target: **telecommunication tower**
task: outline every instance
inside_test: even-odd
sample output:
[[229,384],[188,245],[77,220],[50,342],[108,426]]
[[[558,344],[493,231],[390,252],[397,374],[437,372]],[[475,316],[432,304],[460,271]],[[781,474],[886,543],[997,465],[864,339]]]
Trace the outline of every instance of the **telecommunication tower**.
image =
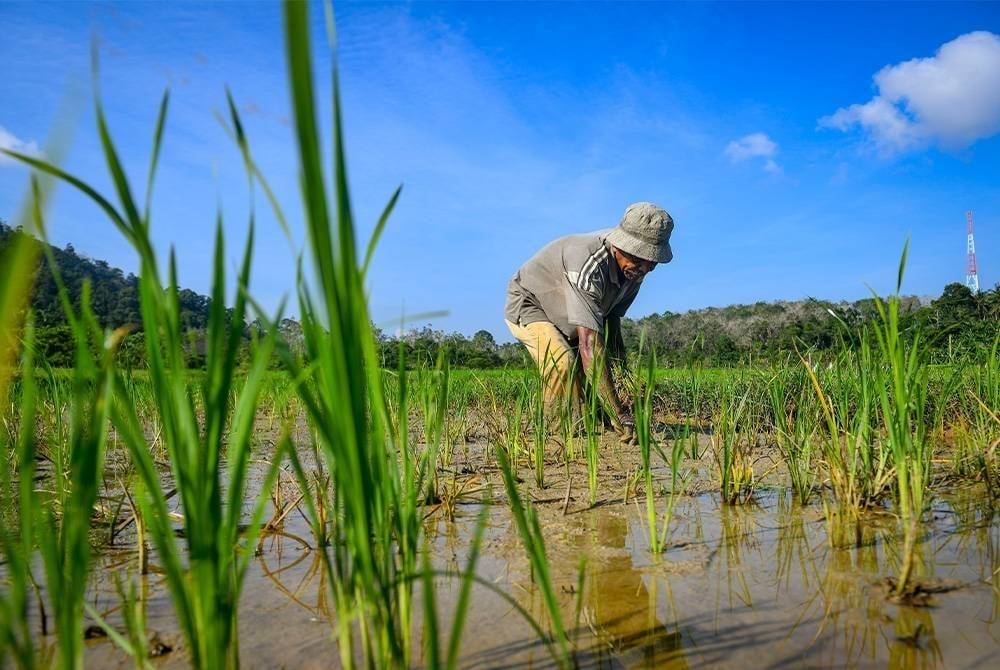
[[966,212],[967,224],[967,271],[965,285],[974,293],[979,293],[979,280],[978,276],[975,252],[974,238],[973,215],[972,211]]

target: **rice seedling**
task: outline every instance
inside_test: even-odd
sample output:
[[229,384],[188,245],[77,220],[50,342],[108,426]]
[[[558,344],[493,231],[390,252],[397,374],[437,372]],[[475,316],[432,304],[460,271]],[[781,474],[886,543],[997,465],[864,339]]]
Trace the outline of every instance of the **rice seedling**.
[[741,380],[737,381],[727,380],[723,388],[723,397],[720,408],[714,417],[712,439],[714,448],[713,454],[719,475],[721,500],[726,504],[735,504],[748,501],[752,496],[754,488],[754,478],[752,454],[756,433],[750,429],[751,409],[751,388]]
[[907,589],[912,572],[914,552],[919,520],[925,508],[927,488],[929,483],[932,446],[927,438],[927,424],[924,419],[927,402],[928,371],[926,353],[919,331],[905,334],[900,327],[900,302],[899,298],[908,250],[908,241],[901,255],[897,278],[896,293],[885,300],[876,295],[874,302],[879,317],[874,332],[884,365],[877,368],[884,375],[879,386],[879,397],[884,428],[890,447],[895,468],[897,508],[902,520],[904,535],[903,561],[895,584],[895,595],[901,595]]
[[[19,159],[74,186],[95,202],[140,255],[139,294],[151,386],[156,408],[155,421],[162,433],[183,509],[187,563],[186,567],[169,519],[166,497],[145,431],[123,378],[112,370],[110,361],[105,363],[108,385],[114,387],[115,399],[104,406],[125,443],[146,492],[138,501],[160,558],[179,621],[195,667],[230,667],[238,665],[236,605],[250,552],[241,550],[242,511],[248,472],[252,427],[273,339],[269,337],[253,357],[242,389],[235,382],[241,330],[230,327],[225,308],[224,246],[219,218],[212,288],[212,306],[207,332],[206,372],[197,394],[188,382],[184,334],[181,325],[175,258],[170,254],[167,289],[162,282],[149,231],[150,219],[149,202],[168,106],[168,97],[164,95],[156,125],[148,178],[146,209],[141,213],[108,128],[98,92],[95,103],[99,135],[119,203],[117,207],[87,183],[42,160],[18,154]],[[251,232],[241,268],[232,319],[236,324],[244,321],[252,244]],[[252,547],[266,498],[253,505],[252,521],[244,536]],[[277,473],[276,461],[265,479],[265,485]],[[106,431],[90,430],[95,439],[104,439]],[[49,586],[59,584],[57,575],[49,575]],[[230,407],[236,407],[230,428]],[[93,412],[94,420],[106,414]],[[223,487],[223,473],[229,474]]]
[[1000,359],[1000,333],[995,338],[988,357],[985,362],[974,369],[972,379],[972,388],[968,391],[972,398],[971,418],[967,420],[971,427],[967,436],[971,466],[976,476],[984,480],[993,499],[1000,497]]
[[784,367],[769,383],[769,389],[776,441],[786,463],[792,488],[801,504],[808,504],[818,479],[812,461],[813,445],[818,424],[818,417],[810,401],[810,391],[798,377],[790,377],[792,371]]
[[532,447],[531,452],[536,486],[540,489],[545,488],[545,451],[548,435],[548,426],[544,396],[544,386],[539,375],[537,386],[530,388],[525,380],[525,395],[532,399],[531,408]]
[[834,498],[843,511],[855,515],[881,498],[891,483],[893,474],[888,451],[883,448],[876,430],[879,415],[878,392],[880,363],[867,334],[862,331],[856,351],[851,351],[844,342],[841,351],[831,362],[828,370],[821,370],[804,356],[800,358],[820,406],[822,427],[819,432],[821,453]]
[[[59,667],[82,668],[83,601],[91,566],[90,530],[91,519],[103,472],[115,351],[123,332],[103,333],[90,307],[89,285],[84,283],[79,314],[73,308],[49,246],[43,244],[74,343],[75,361],[68,400],[69,424],[60,428],[52,456],[53,468],[46,479],[53,486],[50,494],[35,487],[37,387],[33,353],[33,327],[28,321],[21,379],[21,417],[15,454],[16,474],[7,468],[3,489],[14,493],[13,477],[18,477],[18,511],[21,541],[10,540],[4,531],[4,552],[12,567],[12,608],[26,618],[26,581],[34,583],[30,563],[36,541],[45,577],[49,603],[56,627]],[[26,623],[20,630],[13,624],[11,632],[19,663],[33,665],[32,645],[23,635],[28,632]],[[32,210],[34,229],[44,237],[43,196],[37,180],[32,180]],[[42,610],[43,630],[46,615]],[[0,382],[8,384],[9,376]]]
[[[673,440],[670,459],[665,458],[664,453],[654,441],[652,431],[653,409],[653,395],[656,363],[654,354],[650,354],[644,366],[645,377],[641,386],[637,384],[637,396],[634,403],[636,424],[636,434],[642,463],[640,472],[644,483],[647,528],[651,553],[656,554],[662,553],[666,547],[666,540],[675,507],[683,487],[683,479],[680,474],[680,468],[684,455],[684,442],[680,440]],[[652,469],[652,453],[654,449],[665,461],[668,460],[671,474],[671,487],[668,493],[664,511],[659,516],[656,510]]]
[[[447,455],[447,423],[450,380],[450,368],[444,357],[440,355],[436,370],[424,371],[418,384],[421,406],[423,411],[424,451],[420,459],[418,488],[422,491],[422,500],[432,502],[438,500],[437,463],[443,449]],[[450,463],[450,456],[446,456],[446,461]]]
[[[692,343],[688,359],[687,371],[689,384],[688,388],[690,404],[690,412],[688,422],[689,429],[687,435],[690,441],[689,448],[690,457],[696,461],[699,457],[698,431],[701,421],[702,403],[703,371],[700,364],[694,355],[694,349],[698,342],[698,338]],[[692,425],[696,427],[693,431]]]
[[[30,321],[23,330],[25,345],[21,351],[19,392],[20,402],[11,406],[4,401],[5,423],[10,428],[5,431],[0,446],[3,450],[0,472],[0,552],[5,572],[4,587],[0,592],[0,665],[6,665],[8,658],[21,669],[36,668],[36,651],[30,628],[28,615],[31,595],[38,592],[32,570],[35,531],[34,496],[35,462],[33,445],[37,394],[33,345],[33,327]],[[0,380],[0,390],[5,400],[10,397],[13,371],[8,371],[6,378]],[[13,347],[21,343],[6,338],[0,346]],[[11,351],[0,351],[8,362]],[[4,265],[0,273],[16,264]],[[5,416],[8,410],[17,416]]]
[[531,411],[531,399],[519,387],[509,393],[480,379],[483,391],[482,396],[486,401],[481,413],[488,440],[495,450],[505,450],[510,461],[518,462],[527,449],[524,432],[524,424],[525,414]]
[[[466,392],[455,393],[454,390],[449,390],[449,405],[444,420],[443,448],[442,453],[442,464],[448,467],[452,464],[456,447],[460,444],[464,445],[468,442],[470,398]],[[454,384],[455,378],[451,377],[449,384]]]
[[586,424],[583,414],[586,410],[577,393],[574,379],[578,372],[579,361],[575,360],[572,365],[569,379],[561,401],[556,406],[554,410],[550,407],[545,410],[549,413],[548,422],[551,426],[553,412],[560,437],[564,446],[564,457],[567,464],[577,459],[577,439],[582,429],[586,433]]
[[[309,253],[316,280],[308,283],[299,271],[298,294],[307,367],[286,347],[278,347],[279,354],[292,379],[330,477],[331,542],[320,553],[336,610],[335,632],[342,666],[353,667],[359,661],[367,667],[407,667],[412,662],[413,584],[427,574],[419,562],[422,520],[418,481],[407,445],[394,443],[405,435],[408,418],[405,374],[399,377],[395,417],[391,412],[365,297],[364,276],[378,239],[397,198],[392,197],[377,225],[363,260],[359,262],[347,182],[336,66],[333,70],[334,200],[328,200],[317,120],[306,3],[288,2],[284,6],[286,42]],[[254,164],[234,113],[235,134],[249,166]],[[424,598],[424,622],[437,620],[433,598]],[[316,496],[303,497],[315,527],[318,523]],[[297,458],[292,460],[299,480],[306,478]],[[272,202],[281,221],[285,219],[276,202]],[[276,332],[278,324],[269,322],[267,328]],[[262,175],[254,171],[256,179],[264,184]]]
[[603,411],[599,395],[597,379],[599,374],[597,365],[603,365],[599,360],[600,356],[595,356],[593,365],[595,369],[590,378],[596,382],[588,385],[585,406],[583,413],[583,422],[585,433],[585,452],[587,463],[588,487],[589,502],[592,507],[597,502],[598,474],[600,451],[600,437],[597,426],[603,425]]
[[[91,566],[91,548],[90,543],[91,517],[97,497],[104,463],[112,379],[114,337],[108,337],[100,364],[91,357],[90,342],[86,334],[91,329],[76,321],[73,325],[77,349],[69,438],[52,474],[55,485],[55,499],[45,505],[43,493],[35,490],[29,507],[22,507],[22,514],[37,514],[35,532],[44,569],[50,606],[56,626],[60,667],[78,668],[83,666],[83,603]],[[87,314],[85,301],[85,319],[94,319],[86,325],[96,327],[96,319]],[[34,454],[29,452],[25,456],[34,458]]]
[[[498,451],[497,457],[513,518],[530,563],[533,579],[540,590],[543,602],[555,640],[554,658],[561,667],[568,668],[573,665],[567,634],[563,622],[549,568],[543,535],[533,508],[523,502],[519,493],[511,463],[503,453]],[[545,643],[552,646],[552,642],[546,637]]]

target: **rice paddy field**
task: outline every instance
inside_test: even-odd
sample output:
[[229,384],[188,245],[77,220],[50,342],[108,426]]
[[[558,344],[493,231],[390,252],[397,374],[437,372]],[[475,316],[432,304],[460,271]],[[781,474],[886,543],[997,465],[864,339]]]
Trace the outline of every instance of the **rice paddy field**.
[[[517,370],[474,372],[436,368],[382,368],[365,300],[365,272],[396,199],[391,199],[371,241],[356,239],[335,99],[333,173],[329,172],[317,123],[305,4],[285,4],[288,59],[308,237],[295,295],[305,350],[296,354],[279,336],[280,314],[264,313],[247,289],[252,272],[252,220],[236,277],[226,276],[227,240],[218,232],[205,370],[187,370],[173,259],[152,248],[148,202],[169,107],[166,96],[154,128],[149,174],[126,175],[98,100],[98,121],[115,193],[99,194],[86,179],[29,156],[10,154],[91,197],[137,253],[148,370],[118,368],[114,352],[125,331],[105,332],[86,307],[65,302],[78,362],[72,370],[53,370],[35,356],[24,269],[37,263],[27,248],[14,247],[0,265],[0,448],[0,667],[375,667],[379,668],[996,667],[1000,662],[1000,365],[996,341],[977,366],[933,367],[920,333],[900,328],[898,295],[878,298],[879,319],[865,332],[848,334],[839,353],[817,357],[807,350],[781,366],[722,370],[662,369],[640,353],[618,377],[635,404],[638,445],[625,445],[605,427],[597,401],[548,420],[536,373]],[[250,181],[287,221],[256,161],[234,105],[227,126],[242,152]],[[242,336],[230,321],[258,319],[267,326],[246,360],[238,356]],[[26,225],[44,236],[47,182],[37,181]]]

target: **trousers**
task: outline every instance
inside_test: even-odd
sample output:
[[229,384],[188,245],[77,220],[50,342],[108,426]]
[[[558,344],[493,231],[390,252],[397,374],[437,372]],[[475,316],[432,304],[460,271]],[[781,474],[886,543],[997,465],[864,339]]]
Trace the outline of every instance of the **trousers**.
[[540,321],[524,325],[517,324],[506,320],[506,324],[513,335],[525,346],[538,368],[542,379],[544,399],[547,405],[553,406],[568,398],[574,404],[579,402],[583,396],[583,389],[576,352],[559,329],[552,322]]

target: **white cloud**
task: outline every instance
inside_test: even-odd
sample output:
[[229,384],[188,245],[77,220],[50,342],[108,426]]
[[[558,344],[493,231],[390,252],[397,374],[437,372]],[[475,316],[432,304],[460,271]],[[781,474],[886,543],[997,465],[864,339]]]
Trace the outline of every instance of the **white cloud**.
[[867,103],[851,105],[819,120],[820,126],[846,131],[858,125],[868,133],[879,149],[889,154],[922,148],[935,144],[947,149],[959,149],[1000,132],[1000,36],[989,32],[978,31],[963,35],[941,46],[935,57],[914,59],[884,68],[873,77],[879,93]]
[[751,134],[730,142],[725,149],[725,153],[734,164],[753,158],[763,158],[765,172],[777,173],[782,170],[774,159],[779,146],[765,134],[760,132]]
[[[4,149],[35,156],[41,154],[37,145],[34,141],[25,141],[20,139],[8,131],[2,126],[0,126],[0,149]],[[0,165],[12,165],[18,162],[14,159],[0,152]]]

